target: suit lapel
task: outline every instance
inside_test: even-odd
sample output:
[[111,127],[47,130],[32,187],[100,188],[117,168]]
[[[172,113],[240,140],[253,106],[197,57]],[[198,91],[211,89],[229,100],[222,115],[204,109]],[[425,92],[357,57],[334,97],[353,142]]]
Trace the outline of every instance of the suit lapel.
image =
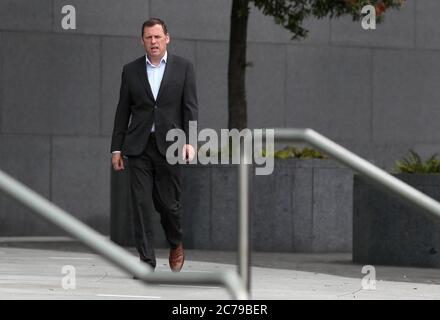
[[167,60],[163,76],[159,89],[157,97],[157,100],[159,100],[163,91],[163,88],[166,86],[173,68],[174,59],[172,54],[168,53]]
[[137,69],[138,70],[138,74],[140,78],[140,80],[149,97],[154,101],[155,101],[150,85],[148,79],[148,75],[147,71],[146,60],[145,56],[144,56],[139,59],[139,65]]

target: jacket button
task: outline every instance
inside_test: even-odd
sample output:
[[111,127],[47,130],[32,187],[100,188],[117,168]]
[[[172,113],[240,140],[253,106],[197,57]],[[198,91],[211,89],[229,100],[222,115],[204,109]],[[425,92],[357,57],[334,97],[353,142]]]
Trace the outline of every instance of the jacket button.
[[155,105],[154,108],[157,109],[157,105]]

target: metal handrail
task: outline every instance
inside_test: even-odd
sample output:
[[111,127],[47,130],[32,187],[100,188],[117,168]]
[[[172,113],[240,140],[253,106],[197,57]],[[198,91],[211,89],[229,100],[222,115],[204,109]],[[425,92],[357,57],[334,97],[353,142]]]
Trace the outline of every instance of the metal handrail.
[[[378,167],[311,129],[295,129],[282,128],[278,129],[267,129],[262,133],[265,138],[269,130],[273,130],[274,137],[274,142],[305,142],[332,156],[341,163],[351,168],[364,177],[392,192],[398,197],[435,216],[440,218],[440,203],[404,182],[396,178]],[[243,180],[248,179],[247,172],[249,167],[245,161],[240,161],[239,169],[238,182],[239,188],[238,192],[239,198],[239,230],[238,234],[239,240],[239,269],[245,283],[245,287],[249,290],[250,286],[250,252],[246,252],[246,248],[249,248],[249,209],[246,204],[249,198],[249,185]]]
[[154,284],[182,284],[219,285],[224,286],[234,299],[248,299],[247,291],[243,286],[242,280],[236,272],[222,272],[204,273],[200,272],[188,273],[178,273],[152,272],[151,267],[141,262],[131,254],[105,237],[32,190],[26,186],[0,170],[0,190],[3,190],[6,194],[20,202],[52,223],[59,227],[94,251],[100,254],[110,262],[129,274],[133,275],[147,283]]
[[[142,263],[131,254],[35,192],[0,170],[0,189],[13,198],[25,205],[85,244],[90,248],[124,271],[141,279],[147,283],[155,284],[159,283],[172,284],[194,284],[209,285],[216,284],[225,286],[234,299],[248,299],[250,291],[250,274],[249,203],[249,166],[245,160],[246,154],[242,151],[238,168],[238,194],[239,198],[238,213],[239,222],[238,233],[238,272],[227,272],[205,273],[197,272],[186,274],[152,272],[150,267]],[[311,129],[286,129],[274,129],[274,141],[299,142],[305,142],[332,156],[337,160],[356,171],[363,176],[378,184],[426,212],[430,213],[440,218],[440,203],[367,161]],[[267,129],[262,135],[266,138]]]

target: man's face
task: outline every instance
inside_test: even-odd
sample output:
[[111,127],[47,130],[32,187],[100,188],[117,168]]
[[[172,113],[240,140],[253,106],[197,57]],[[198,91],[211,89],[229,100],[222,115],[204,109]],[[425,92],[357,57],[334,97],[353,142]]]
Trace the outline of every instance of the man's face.
[[163,29],[161,25],[158,24],[151,27],[145,27],[143,33],[142,39],[142,43],[146,51],[148,56],[154,58],[161,58],[165,53],[167,45],[170,40],[168,34],[165,34]]

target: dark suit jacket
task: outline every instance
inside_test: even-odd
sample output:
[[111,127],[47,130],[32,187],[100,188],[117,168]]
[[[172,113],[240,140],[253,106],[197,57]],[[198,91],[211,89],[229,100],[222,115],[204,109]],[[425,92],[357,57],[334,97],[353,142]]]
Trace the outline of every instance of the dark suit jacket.
[[166,134],[169,129],[178,128],[185,130],[187,138],[189,137],[189,121],[197,121],[198,108],[194,66],[187,60],[181,57],[168,53],[167,61],[161,85],[155,101],[147,77],[146,58],[143,56],[127,64],[123,68],[119,102],[116,111],[111,146],[111,151],[122,151],[122,155],[129,156],[139,155],[144,151],[154,122],[156,139],[159,151],[164,155],[168,146],[174,142],[166,142]]

